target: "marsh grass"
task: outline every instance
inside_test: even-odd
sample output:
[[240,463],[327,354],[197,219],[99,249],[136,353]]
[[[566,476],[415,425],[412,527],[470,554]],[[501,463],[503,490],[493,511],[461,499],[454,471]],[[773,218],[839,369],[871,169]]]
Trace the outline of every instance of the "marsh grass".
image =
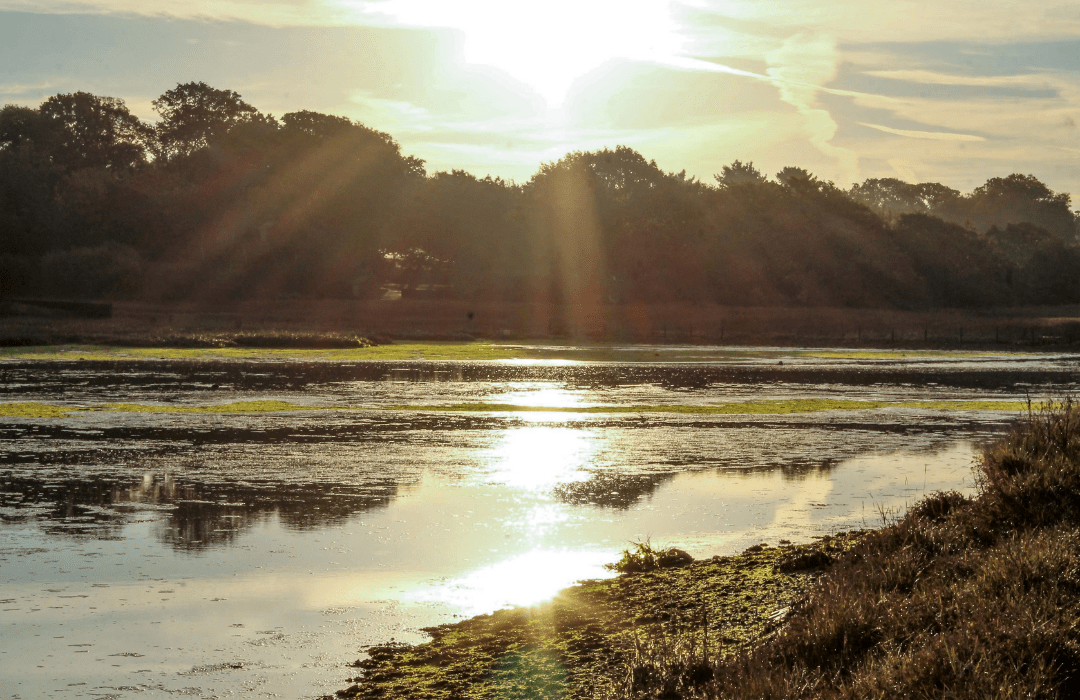
[[693,558],[684,551],[673,547],[665,548],[652,545],[650,539],[646,538],[643,542],[632,542],[632,547],[623,551],[621,558],[617,562],[605,564],[604,569],[621,573],[636,573],[677,566],[683,566],[692,562]]
[[914,506],[895,523],[867,535],[838,560],[778,629],[736,654],[709,661],[707,670],[686,664],[685,642],[637,646],[614,698],[701,698],[1066,698],[1080,695],[1080,407],[1067,400],[1032,410],[1011,436],[987,450],[977,468],[978,496],[969,500],[956,492],[934,494]]

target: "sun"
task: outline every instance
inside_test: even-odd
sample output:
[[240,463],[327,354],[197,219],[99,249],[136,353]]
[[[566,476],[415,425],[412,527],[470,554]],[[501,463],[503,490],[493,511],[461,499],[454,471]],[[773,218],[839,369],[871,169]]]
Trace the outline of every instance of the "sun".
[[577,79],[608,61],[617,58],[646,61],[661,60],[679,53],[680,42],[673,23],[670,0],[455,0],[385,0],[372,6],[406,25],[453,28],[463,32],[465,60],[471,63],[496,67],[530,86],[553,107],[560,106]]

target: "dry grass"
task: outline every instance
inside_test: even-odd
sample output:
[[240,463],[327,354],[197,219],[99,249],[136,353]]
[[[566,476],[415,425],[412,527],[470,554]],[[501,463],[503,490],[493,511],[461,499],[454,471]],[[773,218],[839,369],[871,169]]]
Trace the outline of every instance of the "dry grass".
[[787,622],[756,645],[721,659],[691,655],[686,639],[639,646],[615,695],[622,698],[1068,698],[1080,694],[1080,406],[1068,400],[1035,411],[1006,439],[986,452],[978,468],[979,495],[971,501],[955,493],[938,493],[917,504],[899,522],[870,534],[838,561],[789,616]]

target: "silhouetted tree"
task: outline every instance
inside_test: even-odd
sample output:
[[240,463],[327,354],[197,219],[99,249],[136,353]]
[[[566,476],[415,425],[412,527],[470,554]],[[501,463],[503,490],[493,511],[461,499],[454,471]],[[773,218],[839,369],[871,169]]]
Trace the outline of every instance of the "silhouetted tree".
[[767,178],[754,167],[752,162],[743,163],[736,159],[730,166],[723,166],[721,173],[713,175],[722,190],[734,186],[760,184],[766,182]]
[[129,112],[123,100],[110,97],[99,97],[83,91],[69,94],[59,94],[45,100],[39,108],[43,146],[56,163],[70,170],[82,168],[98,168],[116,171],[130,170],[145,163],[145,148],[152,132],[150,128]]
[[1077,234],[1076,219],[1070,208],[1070,196],[1065,193],[1055,193],[1033,175],[1013,174],[1004,178],[993,178],[974,190],[969,198],[968,217],[979,230],[985,230],[991,227],[1024,222],[1035,224],[1042,227],[1063,241],[1074,242]]
[[215,89],[202,82],[191,82],[180,84],[163,94],[151,103],[161,118],[155,129],[155,151],[159,158],[168,159],[188,155],[206,146],[216,137],[222,135],[237,124],[255,120],[269,121],[273,118],[261,115],[235,91]]

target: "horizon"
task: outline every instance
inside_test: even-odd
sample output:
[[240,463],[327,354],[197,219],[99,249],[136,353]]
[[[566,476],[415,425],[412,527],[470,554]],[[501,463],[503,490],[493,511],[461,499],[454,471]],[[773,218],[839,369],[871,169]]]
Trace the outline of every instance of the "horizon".
[[770,177],[786,166],[799,166],[844,188],[873,177],[940,183],[968,193],[990,177],[1031,173],[1059,193],[1080,194],[1079,140],[1075,122],[1080,113],[1080,23],[1061,5],[1018,10],[1013,3],[967,3],[945,7],[816,5],[800,2],[649,2],[615,5],[609,2],[503,5],[477,0],[452,5],[390,0],[376,2],[148,3],[137,0],[82,0],[66,3],[0,0],[0,57],[8,74],[0,79],[0,104],[35,106],[51,95],[81,91],[123,99],[143,121],[156,121],[150,101],[175,84],[195,80],[238,92],[258,110],[275,115],[305,109],[347,117],[395,137],[403,152],[425,160],[428,172],[456,170],[525,183],[539,167],[571,153],[628,145],[669,173],[682,170],[706,183],[732,161],[750,162]]

